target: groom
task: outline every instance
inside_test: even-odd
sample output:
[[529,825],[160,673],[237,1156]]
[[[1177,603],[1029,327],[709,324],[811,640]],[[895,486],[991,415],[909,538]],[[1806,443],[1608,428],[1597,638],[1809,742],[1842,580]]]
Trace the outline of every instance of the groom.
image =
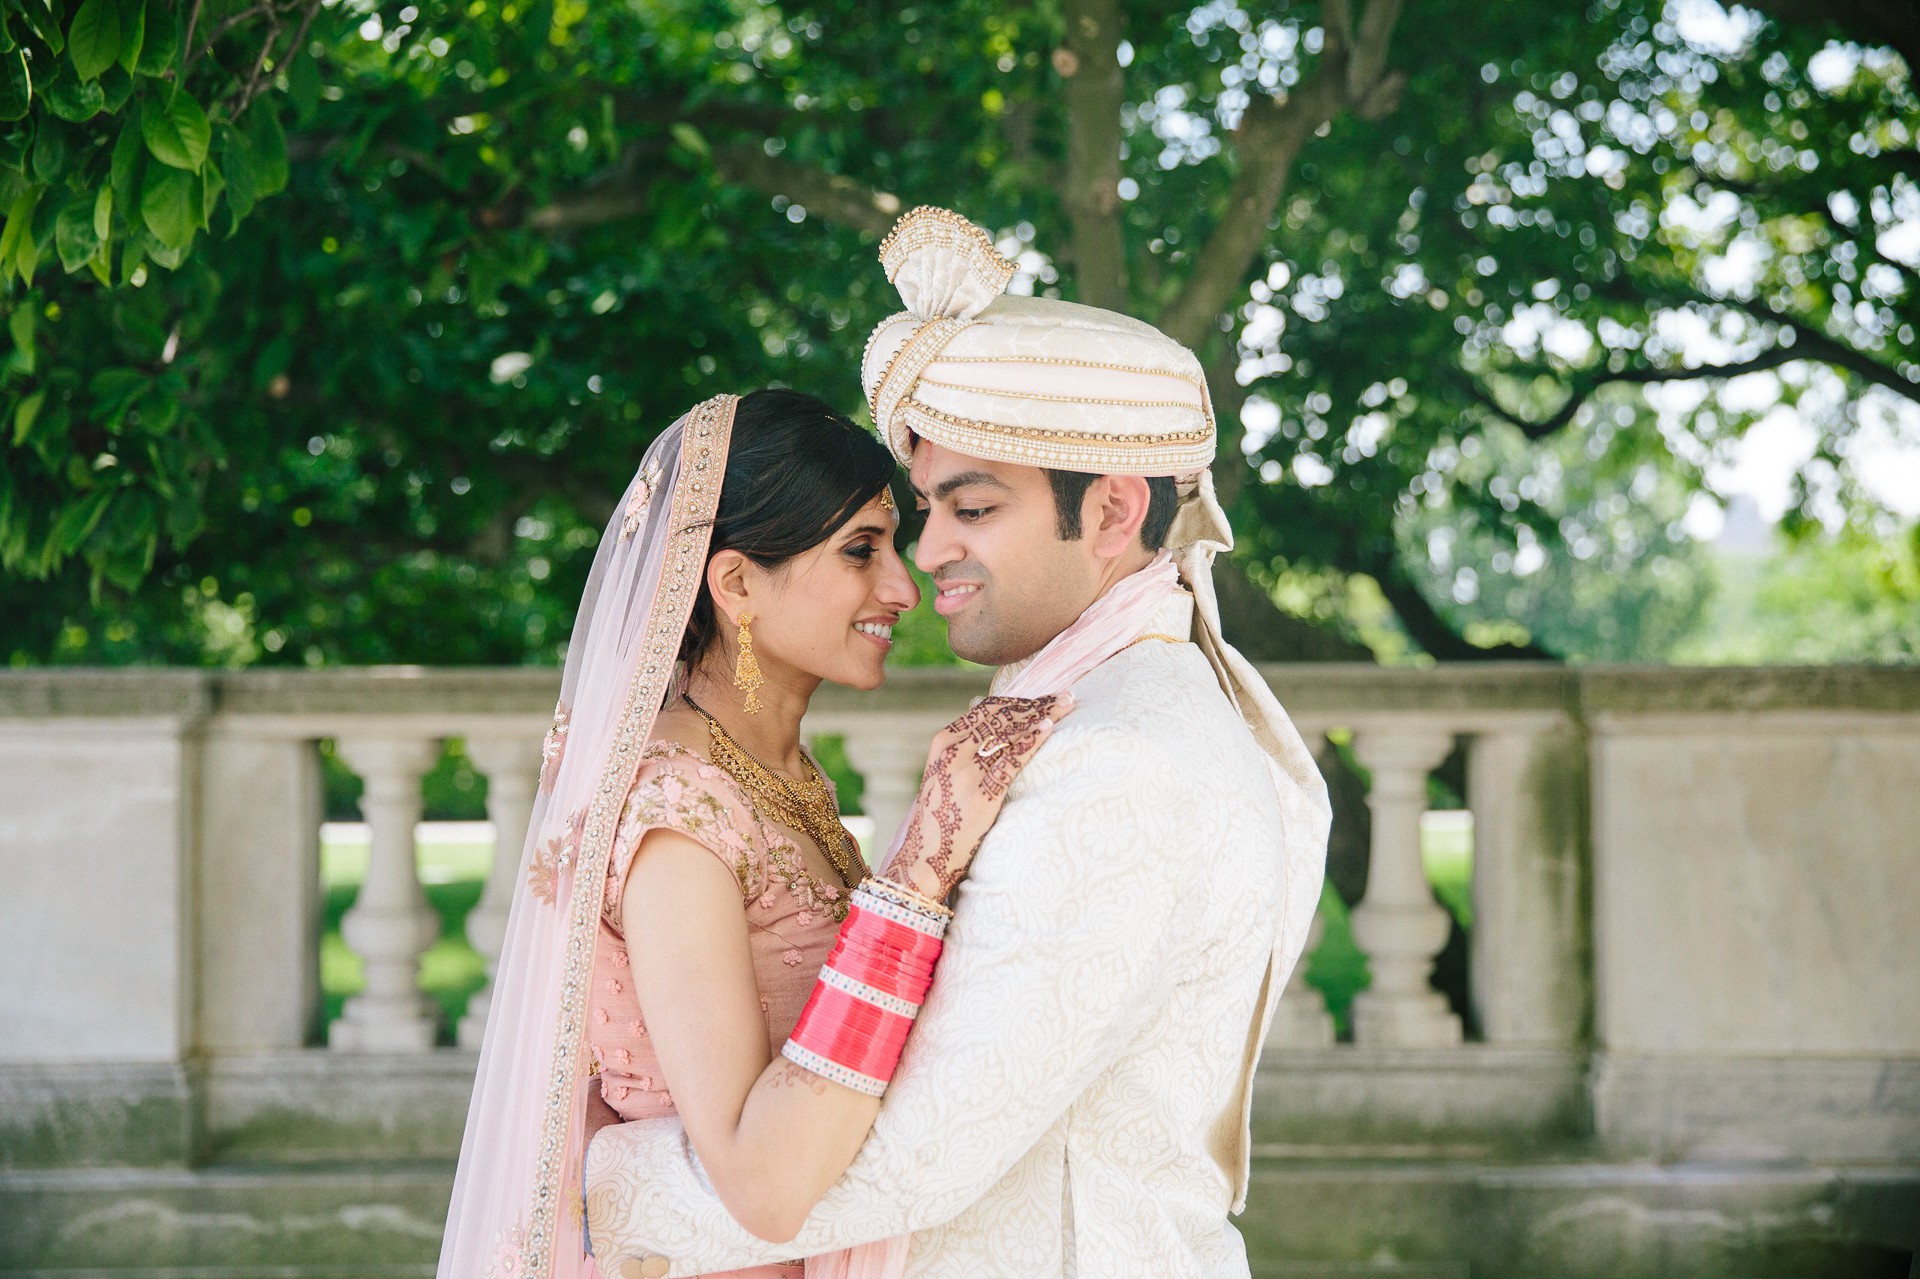
[[955,652],[1000,667],[995,691],[1029,696],[1071,688],[1078,706],[1020,775],[958,894],[944,958],[870,1137],[791,1242],[769,1245],[734,1224],[706,1184],[675,1124],[622,1124],[597,1136],[587,1158],[586,1199],[596,1257],[609,1277],[703,1274],[906,1236],[905,1255],[854,1270],[920,1276],[1247,1276],[1245,1249],[1227,1216],[1245,1205],[1252,1075],[1275,1001],[1301,951],[1320,890],[1327,820],[1324,790],[1306,747],[1254,671],[1221,639],[1210,579],[1211,556],[1232,540],[1207,478],[1216,438],[1203,376],[1194,355],[1147,325],[1091,307],[1000,294],[1013,270],[979,229],[945,210],[915,210],[882,245],[882,260],[909,309],[875,332],[862,371],[877,426],[909,473],[927,516],[915,558],[933,578]]

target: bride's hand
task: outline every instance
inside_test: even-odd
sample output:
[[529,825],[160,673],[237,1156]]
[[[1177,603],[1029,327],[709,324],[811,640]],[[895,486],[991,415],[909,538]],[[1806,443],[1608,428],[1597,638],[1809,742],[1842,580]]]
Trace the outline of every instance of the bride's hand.
[[943,901],[967,870],[980,843],[997,818],[1011,782],[1048,738],[1055,723],[1074,709],[1070,693],[1036,698],[986,697],[936,736],[929,750],[928,765],[901,847],[885,876],[937,901]]

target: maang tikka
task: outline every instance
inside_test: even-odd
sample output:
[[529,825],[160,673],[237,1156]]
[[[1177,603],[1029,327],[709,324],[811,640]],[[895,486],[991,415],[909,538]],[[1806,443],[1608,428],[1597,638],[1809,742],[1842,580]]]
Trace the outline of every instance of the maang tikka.
[[738,630],[738,648],[733,685],[745,694],[744,713],[757,714],[764,707],[755,693],[765,682],[753,648],[750,626],[753,616],[749,611],[740,615]]

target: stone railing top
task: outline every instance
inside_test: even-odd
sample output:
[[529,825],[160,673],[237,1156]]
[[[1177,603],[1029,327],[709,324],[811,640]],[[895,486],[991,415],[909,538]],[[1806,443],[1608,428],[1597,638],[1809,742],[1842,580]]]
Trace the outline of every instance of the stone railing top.
[[[1520,663],[1468,663],[1415,667],[1326,664],[1264,664],[1260,669],[1289,710],[1318,719],[1343,714],[1429,714],[1504,712],[1585,714],[1789,712],[1920,712],[1920,667],[1573,667]],[[558,671],[553,668],[367,666],[306,670],[199,671],[174,668],[50,668],[0,671],[0,718],[276,716],[548,716],[557,697]],[[989,673],[983,668],[901,668],[875,693],[824,685],[814,707],[832,714],[940,711],[986,691]]]

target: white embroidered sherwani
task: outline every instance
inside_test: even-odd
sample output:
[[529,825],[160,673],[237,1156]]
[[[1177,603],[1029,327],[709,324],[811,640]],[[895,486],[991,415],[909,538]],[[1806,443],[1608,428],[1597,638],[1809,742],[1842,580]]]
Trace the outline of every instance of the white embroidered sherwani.
[[[1280,802],[1264,756],[1195,645],[1146,640],[1119,652],[1073,687],[1078,706],[1022,772],[963,884],[938,974],[869,1139],[791,1244],[767,1244],[737,1226],[708,1186],[677,1123],[638,1123],[605,1130],[587,1156],[587,1202],[597,1254],[606,1274],[692,1275],[823,1252],[911,1231],[907,1274],[917,1279],[1246,1277],[1245,1246],[1227,1218],[1244,1197],[1251,1076],[1272,1003],[1298,954],[1298,940],[1275,946],[1285,895],[1320,892],[1320,856],[1284,884]],[[1170,599],[1147,631],[1188,635],[1193,603],[1184,593]]]

